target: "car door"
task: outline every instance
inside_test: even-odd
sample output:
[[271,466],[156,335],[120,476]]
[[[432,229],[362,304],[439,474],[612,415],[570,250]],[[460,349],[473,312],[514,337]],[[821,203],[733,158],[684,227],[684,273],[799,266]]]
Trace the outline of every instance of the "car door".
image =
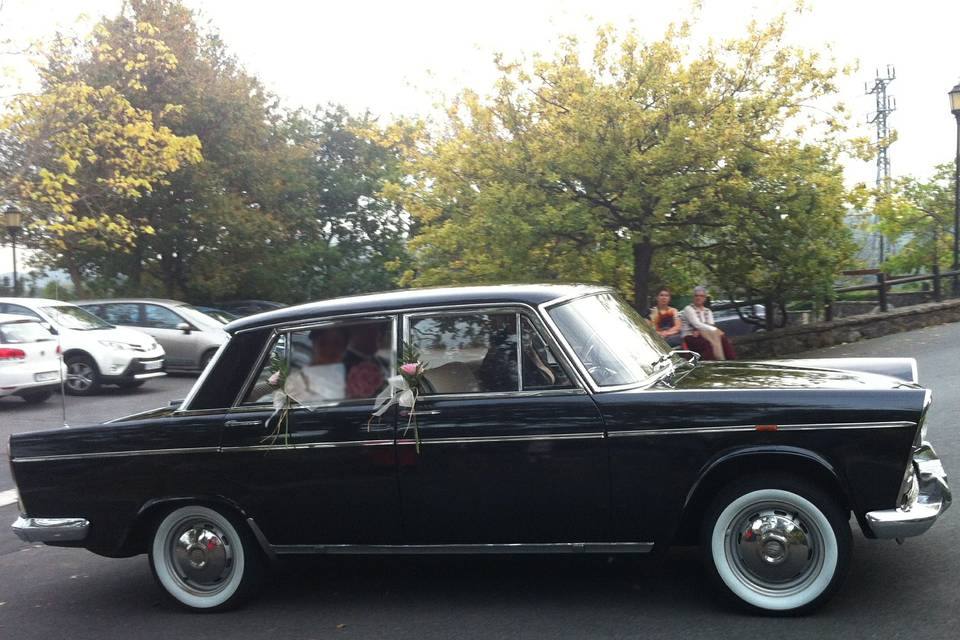
[[171,368],[191,369],[197,367],[200,355],[196,337],[192,335],[192,331],[184,331],[180,326],[184,324],[191,325],[187,320],[169,308],[157,304],[145,303],[141,306],[143,313],[141,322],[136,328],[154,337],[165,350],[167,366]]
[[[264,355],[258,372],[248,383],[244,396],[227,417],[221,443],[226,465],[237,471],[231,492],[246,506],[271,543],[283,547],[310,545],[366,545],[400,543],[400,518],[395,449],[395,408],[374,419],[374,399],[386,385],[387,361],[393,359],[396,320],[391,317],[371,317],[343,322],[329,322],[281,332],[269,355]],[[270,384],[272,376],[284,369],[288,381],[307,380],[308,384],[290,382],[283,387],[292,394],[289,408],[275,409],[272,403],[278,386]]]
[[[559,544],[601,542],[609,537],[609,482],[603,423],[594,402],[578,382],[535,316],[522,309],[492,308],[480,310],[454,310],[409,314],[404,317],[403,344],[424,363],[423,392],[411,413],[403,410],[398,420],[398,455],[405,542],[416,545],[505,544]],[[537,363],[533,362],[531,339],[539,341]],[[552,369],[552,380],[544,379],[543,368]]]

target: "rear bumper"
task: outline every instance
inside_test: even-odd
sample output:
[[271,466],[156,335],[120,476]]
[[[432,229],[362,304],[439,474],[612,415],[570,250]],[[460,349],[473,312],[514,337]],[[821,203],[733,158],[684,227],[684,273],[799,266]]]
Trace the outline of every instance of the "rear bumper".
[[952,503],[952,495],[947,480],[947,476],[940,460],[929,443],[925,442],[916,448],[913,456],[914,480],[917,484],[917,491],[911,493],[912,497],[907,503],[895,509],[872,511],[866,514],[866,523],[876,538],[902,538],[920,535],[929,529],[937,519]]
[[21,516],[12,525],[13,532],[22,540],[26,542],[55,542],[80,541],[86,538],[90,524],[85,518],[28,518]]

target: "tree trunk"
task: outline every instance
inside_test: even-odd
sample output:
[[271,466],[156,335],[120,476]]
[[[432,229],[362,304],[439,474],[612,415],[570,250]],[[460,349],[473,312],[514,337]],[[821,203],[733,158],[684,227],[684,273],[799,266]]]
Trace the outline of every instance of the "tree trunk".
[[82,298],[84,294],[84,286],[82,272],[79,266],[75,265],[67,265],[67,270],[74,288],[74,295],[78,298]]
[[647,238],[633,245],[633,263],[634,305],[639,311],[643,312],[650,307],[649,284],[650,272],[654,248]]

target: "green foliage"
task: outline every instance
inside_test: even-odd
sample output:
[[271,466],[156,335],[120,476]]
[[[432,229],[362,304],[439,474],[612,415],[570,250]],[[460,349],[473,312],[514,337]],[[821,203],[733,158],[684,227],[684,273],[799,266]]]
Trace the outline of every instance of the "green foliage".
[[[525,280],[598,280],[614,284],[645,306],[649,286],[677,277],[687,286],[707,266],[734,252],[772,253],[749,227],[774,210],[761,214],[756,208],[772,204],[777,193],[790,199],[792,186],[769,188],[751,184],[780,170],[788,180],[801,179],[811,162],[801,151],[785,152],[793,134],[805,130],[820,142],[807,153],[824,158],[817,185],[796,187],[809,190],[829,182],[829,197],[808,199],[807,224],[825,223],[828,229],[803,231],[809,237],[836,236],[835,219],[842,202],[840,177],[832,163],[841,149],[854,149],[842,142],[844,109],[841,104],[828,113],[803,107],[834,92],[837,68],[823,64],[817,55],[784,43],[784,19],[762,26],[751,24],[742,39],[710,44],[693,55],[689,26],[671,27],[661,40],[643,44],[632,31],[619,36],[610,27],[598,31],[591,60],[581,61],[576,42],[568,39],[554,56],[535,57],[531,67],[496,59],[500,78],[488,99],[464,91],[448,111],[444,131],[430,134],[426,126],[412,127],[406,165],[409,178],[392,186],[391,195],[400,200],[420,226],[410,245],[414,261],[401,280],[413,284]],[[822,289],[841,252],[825,251],[815,256],[780,252],[776,267],[788,259],[802,260],[807,289]],[[770,292],[778,283],[755,275],[755,267],[740,261],[737,268],[751,288]],[[800,218],[801,205],[782,203]],[[823,269],[807,268],[816,259],[823,260]]]
[[880,230],[891,243],[900,247],[896,254],[886,258],[883,267],[886,272],[892,274],[904,274],[930,270],[935,263],[947,271],[952,263],[954,209],[955,201],[954,165],[950,162],[936,166],[934,175],[926,181],[910,177],[900,178],[894,182],[889,194],[879,194],[876,207]]

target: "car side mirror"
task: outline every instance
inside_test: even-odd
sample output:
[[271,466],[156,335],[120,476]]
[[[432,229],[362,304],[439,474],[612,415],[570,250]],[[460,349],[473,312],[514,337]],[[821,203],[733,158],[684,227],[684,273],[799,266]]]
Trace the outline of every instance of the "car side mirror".
[[176,325],[176,329],[180,330],[186,334],[191,334],[192,326],[186,322],[182,322]]
[[58,333],[57,329],[47,322],[41,322],[40,324],[46,329],[53,335],[58,335]]

